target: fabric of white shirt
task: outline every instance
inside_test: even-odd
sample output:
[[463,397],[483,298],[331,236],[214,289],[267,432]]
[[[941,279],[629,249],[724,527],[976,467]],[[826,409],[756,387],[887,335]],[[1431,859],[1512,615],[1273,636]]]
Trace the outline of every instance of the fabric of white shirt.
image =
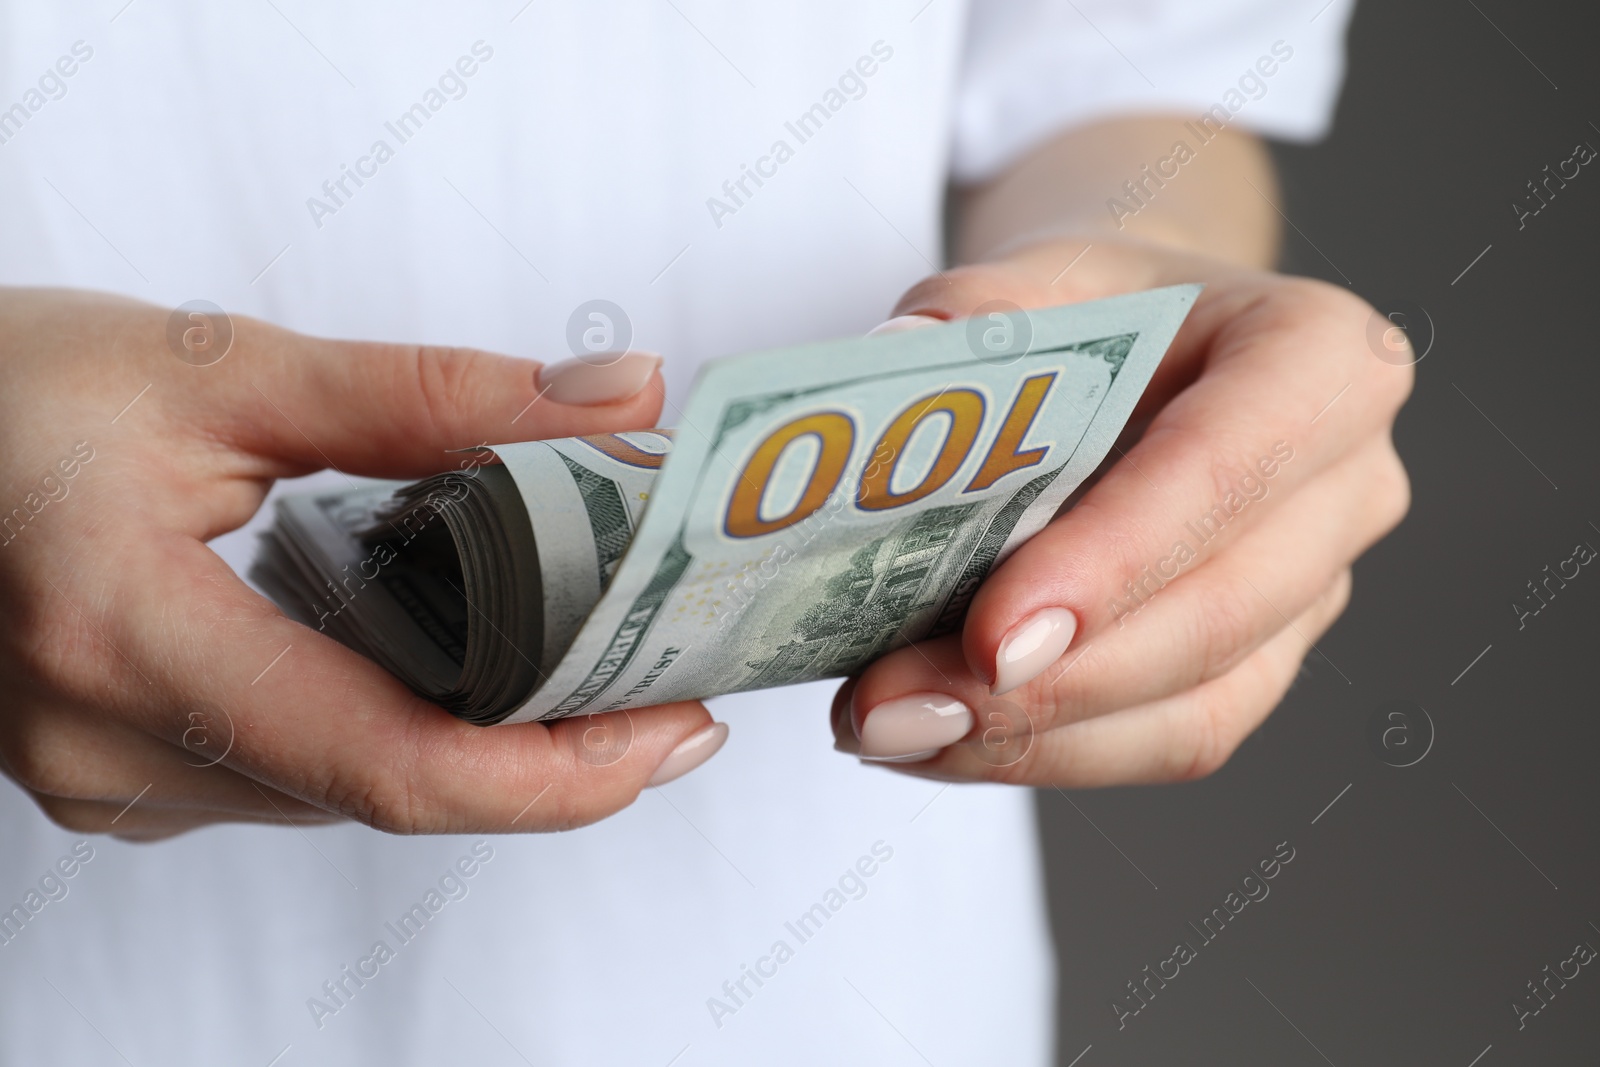
[[[319,335],[475,346],[550,360],[566,357],[567,319],[581,302],[603,297],[626,309],[634,345],[667,353],[668,424],[703,358],[862,332],[883,318],[902,289],[941,263],[941,198],[949,175],[979,180],[1065,126],[1124,110],[1199,112],[1231,98],[1232,122],[1286,137],[1317,137],[1331,120],[1348,2],[1253,0],[931,0],[717,3],[707,0],[423,4],[113,0],[67,5],[0,0],[0,284],[102,288],[172,307],[193,297]],[[17,788],[0,785],[0,907],[27,913],[0,930],[0,1064],[916,1064],[1045,1064],[1052,1050],[1053,961],[1029,793],[1002,787],[944,787],[864,765],[831,750],[827,683],[713,700],[732,737],[710,764],[588,830],[540,837],[394,839],[360,828],[217,827],[151,847],[80,838],[47,822]],[[258,520],[215,546],[237,569],[251,556]]]

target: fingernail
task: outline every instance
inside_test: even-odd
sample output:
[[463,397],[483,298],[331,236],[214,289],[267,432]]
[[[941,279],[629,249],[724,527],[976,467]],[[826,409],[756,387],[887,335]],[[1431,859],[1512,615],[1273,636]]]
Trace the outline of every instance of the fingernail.
[[651,786],[661,786],[683,776],[702,765],[718,752],[728,738],[729,728],[726,723],[716,722],[698,731],[677,745],[660,765],[647,783]]
[[1035,613],[1012,628],[1000,644],[996,659],[995,681],[991,688],[991,695],[1000,695],[1028,683],[1059,659],[1070,644],[1076,632],[1076,619],[1072,612],[1063,608],[1046,608]]
[[663,360],[658,354],[641,351],[629,351],[624,353],[601,353],[563,361],[538,369],[538,382],[542,395],[554,403],[587,406],[615,403],[630,398],[644,388]]
[[935,317],[916,314],[899,316],[889,319],[869,331],[865,336],[869,337],[912,330],[928,326],[941,325],[945,321]]
[[860,731],[860,756],[865,759],[881,760],[902,759],[909,757],[923,758],[961,739],[972,727],[973,717],[969,708],[961,702],[944,694],[922,693],[895,698],[875,706],[864,715]]

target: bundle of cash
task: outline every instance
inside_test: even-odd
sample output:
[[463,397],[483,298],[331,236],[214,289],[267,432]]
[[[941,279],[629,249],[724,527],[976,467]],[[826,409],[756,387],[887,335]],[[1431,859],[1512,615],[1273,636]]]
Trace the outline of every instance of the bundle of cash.
[[993,568],[1046,524],[1107,455],[1200,290],[1181,286],[1046,310],[1000,309],[941,326],[717,360],[704,365],[676,428],[489,446],[461,454],[457,469],[410,484],[363,480],[346,489],[283,498],[252,573],[287,612],[382,664],[421,695],[476,723],[522,722],[637,707],[849,675],[895,647],[957,630],[976,590]]

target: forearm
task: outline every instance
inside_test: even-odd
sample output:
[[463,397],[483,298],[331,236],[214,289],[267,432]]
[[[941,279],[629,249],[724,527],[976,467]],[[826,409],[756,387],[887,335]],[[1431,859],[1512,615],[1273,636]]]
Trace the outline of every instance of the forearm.
[[1146,240],[1246,265],[1269,267],[1275,262],[1280,233],[1279,216],[1267,198],[1278,199],[1274,169],[1264,145],[1252,135],[1224,130],[1202,143],[1192,123],[1180,118],[1151,116],[1114,119],[1068,131],[1029,154],[993,180],[958,192],[953,250],[958,263],[977,262],[1023,244],[1063,236],[1115,235]]

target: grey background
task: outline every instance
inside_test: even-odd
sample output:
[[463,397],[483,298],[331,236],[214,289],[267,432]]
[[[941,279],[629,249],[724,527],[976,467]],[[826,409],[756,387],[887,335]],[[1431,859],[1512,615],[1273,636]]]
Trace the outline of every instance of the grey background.
[[[1512,605],[1583,540],[1600,549],[1599,527],[1595,236],[1600,215],[1600,159],[1589,166],[1520,231],[1510,204],[1581,140],[1600,148],[1596,9],[1588,5],[1500,0],[1367,0],[1351,29],[1351,69],[1333,138],[1317,147],[1278,147],[1289,229],[1285,269],[1348,285],[1371,301],[1409,300],[1425,308],[1437,333],[1395,434],[1413,481],[1414,505],[1406,523],[1357,563],[1352,607],[1318,646],[1283,705],[1217,776],[1181,786],[1039,794],[1061,968],[1059,1063],[1095,1067],[1119,1064],[1427,1065],[1600,1064],[1600,961],[1587,967],[1519,1032],[1511,1002],[1583,940],[1600,949],[1600,740],[1593,677],[1600,626],[1600,566],[1590,565],[1520,630]],[[1119,1032],[1112,1002],[1148,963],[1153,969],[1212,907],[1283,840],[1297,851],[1262,901],[1249,905]],[[1368,719],[1392,699],[1425,707],[1436,735],[1425,759],[1405,769],[1388,766],[1368,742]]]

